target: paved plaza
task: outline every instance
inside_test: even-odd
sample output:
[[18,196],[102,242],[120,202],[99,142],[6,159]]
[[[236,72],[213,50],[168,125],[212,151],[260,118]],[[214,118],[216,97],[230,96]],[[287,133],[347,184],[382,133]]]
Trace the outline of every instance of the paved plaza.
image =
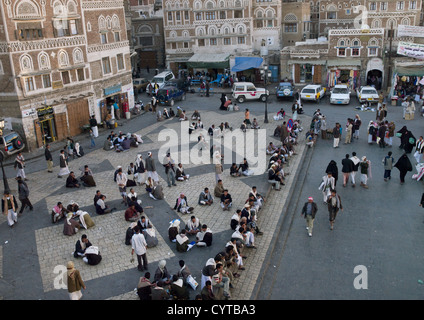
[[[376,115],[370,112],[361,112],[363,122],[359,142],[333,150],[330,141],[319,140],[315,149],[305,148],[302,138],[288,169],[290,173],[281,192],[271,190],[265,174],[236,178],[229,177],[229,164],[224,164],[223,183],[233,197],[233,208],[231,212],[222,211],[217,200],[209,207],[202,207],[197,204],[199,192],[207,186],[212,192],[215,185],[214,164],[199,165],[187,164],[183,166],[191,179],[187,182],[177,182],[177,187],[168,188],[163,166],[156,161],[157,170],[164,188],[165,200],[153,201],[141,186],[133,187],[143,202],[144,212],[153,225],[159,240],[159,245],[148,250],[149,271],[153,274],[160,259],[166,259],[169,272],[175,273],[179,270],[178,261],[183,258],[196,279],[200,284],[201,270],[208,259],[224,249],[231,236],[230,219],[236,209],[242,207],[252,186],[256,184],[259,192],[267,197],[266,205],[259,215],[259,225],[264,234],[256,237],[257,249],[244,250],[248,257],[240,278],[234,279],[233,300],[266,299],[331,299],[335,297],[345,299],[391,297],[420,298],[418,279],[424,278],[419,269],[422,264],[422,257],[413,244],[420,239],[424,226],[417,198],[422,192],[422,184],[409,180],[400,190],[395,169],[390,185],[383,183],[380,162],[388,150],[366,144],[366,123]],[[124,244],[125,233],[130,223],[125,221],[123,204],[112,175],[119,164],[125,169],[141,153],[145,159],[149,150],[157,161],[159,149],[166,142],[157,140],[165,128],[180,132],[180,123],[175,119],[156,122],[154,114],[147,113],[123,123],[114,131],[135,132],[142,136],[145,143],[124,153],[106,152],[101,148],[107,131],[102,131],[94,150],[86,149],[86,156],[70,161],[69,168],[78,174],[86,163],[93,171],[97,188],[65,189],[65,179],[57,179],[57,151],[61,146],[55,146],[55,173],[47,174],[43,156],[27,161],[28,184],[34,212],[25,211],[14,228],[9,228],[4,216],[0,216],[0,296],[6,300],[32,299],[68,300],[67,290],[55,288],[61,269],[69,260],[74,261],[87,285],[83,298],[89,300],[136,300],[135,288],[142,273],[137,271],[136,263],[130,262],[131,248]],[[300,215],[300,208],[310,194],[320,201],[322,195],[317,189],[329,160],[335,159],[341,169],[341,158],[352,151],[368,156],[373,164],[373,175],[369,190],[340,189],[346,209],[332,234],[328,229],[326,208],[320,202],[314,236],[309,238],[304,229],[304,220]],[[218,111],[219,98],[216,94],[209,99],[192,94],[181,106],[186,109],[189,117],[195,108],[200,111],[205,128],[227,121],[236,129],[244,118],[244,108],[251,109],[251,119],[256,116],[262,128],[267,130],[266,141],[278,142],[272,135],[277,123],[271,117],[282,105],[290,116],[290,103],[270,99],[269,110],[270,124],[263,124],[263,104],[245,103],[239,112]],[[180,217],[183,225],[190,218],[173,210],[176,199],[181,191],[185,193],[196,217],[213,231],[214,238],[212,247],[190,249],[188,253],[179,253],[168,237],[169,221]],[[90,214],[95,224],[93,228],[79,231],[74,237],[63,236],[63,223],[51,224],[49,212],[59,200],[65,204],[74,201]],[[313,112],[318,108],[325,114],[330,128],[337,121],[341,122],[359,112],[354,109],[354,101],[349,107],[330,106],[325,101],[319,105],[309,103],[304,105],[305,113],[301,118],[303,126],[307,130]],[[100,249],[103,259],[98,266],[89,266],[71,256],[76,242],[83,233]],[[353,266],[365,264],[370,270],[370,281],[375,287],[362,294],[352,288]],[[407,122],[402,119],[400,107],[389,107],[389,117],[396,121],[397,127],[407,124],[416,136],[422,135],[422,118]],[[118,210],[100,217],[94,212],[93,197],[97,189],[107,196],[106,202]],[[15,171],[10,165],[5,168],[9,183],[16,195]],[[303,267],[317,264],[316,272],[298,274]],[[192,299],[200,292],[199,288],[189,291]],[[399,289],[399,294],[391,294],[390,285]],[[84,136],[79,138],[85,148],[89,143]],[[401,154],[397,147],[392,147],[396,159]],[[388,283],[383,282],[386,276],[392,277]],[[403,217],[397,215],[406,207]],[[143,96],[146,105],[149,99]]]

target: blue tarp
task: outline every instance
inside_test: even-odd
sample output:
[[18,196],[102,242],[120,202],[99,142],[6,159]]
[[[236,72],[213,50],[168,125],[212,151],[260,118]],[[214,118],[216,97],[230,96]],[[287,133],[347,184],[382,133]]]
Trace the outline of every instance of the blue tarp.
[[233,72],[237,72],[242,71],[253,68],[259,68],[263,62],[263,58],[257,57],[235,57],[235,64],[231,70]]

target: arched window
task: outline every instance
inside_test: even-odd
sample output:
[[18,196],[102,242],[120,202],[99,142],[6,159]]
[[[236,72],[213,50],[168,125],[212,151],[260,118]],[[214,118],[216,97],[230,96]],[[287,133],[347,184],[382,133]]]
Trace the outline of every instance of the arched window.
[[261,11],[257,11],[256,16],[258,18],[262,18],[263,16],[263,12]]
[[110,29],[112,28],[112,20],[110,16],[107,16],[106,19],[107,28]]
[[404,18],[401,20],[401,24],[404,25],[409,26],[410,24],[410,19],[408,18]]
[[58,54],[58,61],[59,67],[65,67],[69,66],[69,58],[67,52],[63,50],[61,50]]
[[206,4],[206,8],[209,9],[213,9],[214,7],[214,3],[210,1],[209,0]]
[[196,1],[194,4],[194,8],[197,10],[200,10],[202,6],[201,7],[201,2],[200,1]]
[[272,18],[274,15],[273,11],[272,10],[268,10],[266,13],[266,17],[268,18]]
[[19,2],[18,2],[15,7],[15,17],[20,18],[37,18],[41,17],[40,12],[38,5],[34,2],[30,0],[23,0]]
[[33,65],[32,58],[27,54],[25,54],[20,57],[20,66],[21,72],[31,72],[34,70]]
[[67,10],[68,14],[73,14],[73,15],[77,14],[77,7],[74,1],[73,0],[69,0],[71,1],[68,1],[67,6]]
[[112,18],[112,29],[118,30],[119,28],[120,30],[120,24],[119,19],[117,15],[114,15]]
[[295,14],[291,13],[287,14],[284,18],[284,21],[287,22],[293,22],[297,21],[297,16]]
[[53,4],[53,14],[56,16],[60,16],[65,15],[65,8],[61,1],[55,1]]
[[374,28],[381,28],[381,20],[379,19],[374,19],[372,22],[371,27]]
[[106,18],[105,20],[104,16],[101,15],[98,19],[99,30],[105,30],[106,28]]
[[38,61],[39,69],[42,70],[46,70],[50,69],[50,62],[48,54],[45,52],[40,52],[38,56]]
[[75,48],[73,51],[73,60],[74,64],[79,64],[84,62],[83,53],[81,49],[79,48]]
[[153,33],[153,29],[148,25],[142,25],[138,28],[137,33],[149,34],[152,34]]
[[191,37],[190,36],[188,31],[186,30],[185,29],[182,33],[182,37],[187,38]]
[[169,37],[172,38],[176,38],[177,36],[177,35],[176,31],[172,31],[169,33]]
[[360,41],[358,39],[354,39],[353,41],[352,39],[352,46],[358,47],[359,45],[360,47]]
[[241,0],[236,0],[235,3],[235,7],[242,7],[242,4]]
[[222,8],[226,7],[225,6],[225,2],[224,1],[220,1],[219,3],[219,7]]

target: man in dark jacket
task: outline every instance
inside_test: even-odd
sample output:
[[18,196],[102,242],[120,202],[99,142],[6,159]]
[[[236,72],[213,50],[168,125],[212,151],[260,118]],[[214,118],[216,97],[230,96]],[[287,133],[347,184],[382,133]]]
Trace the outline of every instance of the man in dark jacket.
[[85,255],[85,250],[92,245],[88,239],[87,235],[83,234],[81,237],[81,238],[82,239],[77,241],[75,246],[74,257],[76,258],[81,257]]
[[50,173],[52,173],[53,165],[53,159],[50,150],[50,146],[48,143],[45,148],[45,158],[47,162],[47,171]]
[[306,228],[308,232],[309,237],[312,237],[313,224],[317,210],[318,210],[317,206],[318,205],[314,202],[312,197],[309,197],[307,202],[303,206],[301,215],[303,215],[306,220],[307,226]]
[[342,160],[342,164],[343,182],[343,187],[345,187],[349,180],[349,176],[353,170],[353,165],[354,167],[353,161],[349,158],[349,154],[346,154],[345,157],[346,158]]
[[21,208],[19,212],[19,214],[20,216],[23,212],[26,206],[28,206],[32,212],[33,208],[33,206],[28,198],[29,196],[29,190],[25,182],[20,178],[18,181],[18,191],[19,195],[18,197],[21,202]]

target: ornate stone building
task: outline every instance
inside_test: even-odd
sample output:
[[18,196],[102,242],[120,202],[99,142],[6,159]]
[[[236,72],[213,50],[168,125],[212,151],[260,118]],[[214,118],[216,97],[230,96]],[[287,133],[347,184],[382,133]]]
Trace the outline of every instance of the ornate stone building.
[[128,0],[127,15],[131,24],[132,25],[128,28],[131,32],[130,43],[130,47],[132,51],[137,53],[132,60],[136,72],[138,68],[144,68],[149,67],[150,69],[157,68],[163,68],[165,65],[165,53],[164,34],[163,19],[162,0]]
[[[122,0],[106,1],[61,0],[2,0],[0,5],[1,11],[0,24],[0,117],[5,118],[8,127],[18,131],[25,137],[29,151],[46,143],[64,139],[82,132],[82,127],[87,124],[90,115],[95,115],[98,121],[102,122],[102,104],[112,92],[119,96],[121,105],[132,95],[132,88],[128,44]],[[123,94],[126,99],[120,99]]]

